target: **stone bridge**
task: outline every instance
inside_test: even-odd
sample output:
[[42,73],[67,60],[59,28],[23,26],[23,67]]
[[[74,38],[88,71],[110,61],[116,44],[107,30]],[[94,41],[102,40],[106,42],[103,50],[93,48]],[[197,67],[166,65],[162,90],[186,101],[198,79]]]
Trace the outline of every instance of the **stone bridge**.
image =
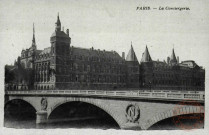
[[38,90],[34,91],[6,91],[5,96],[5,105],[10,103],[10,101],[17,99],[26,101],[35,108],[36,112],[36,123],[46,123],[50,115],[54,109],[63,104],[69,102],[73,102],[78,101],[88,103],[101,109],[111,116],[119,126],[120,128],[125,129],[142,129],[146,130],[154,124],[162,120],[176,116],[186,114],[204,113],[204,92],[186,91],[172,91],[158,90],[118,91],[106,91],[84,90]]

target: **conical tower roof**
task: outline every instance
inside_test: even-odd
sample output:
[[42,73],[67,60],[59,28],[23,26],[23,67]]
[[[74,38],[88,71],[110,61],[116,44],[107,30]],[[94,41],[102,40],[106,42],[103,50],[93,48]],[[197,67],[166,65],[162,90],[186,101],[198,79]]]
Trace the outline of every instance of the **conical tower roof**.
[[131,44],[131,49],[130,49],[126,58],[126,61],[138,61],[133,48],[132,43]]
[[147,45],[145,51],[142,56],[141,62],[151,62],[152,60],[148,50]]
[[170,62],[177,62],[176,56],[175,55],[174,48],[173,48],[170,60]]

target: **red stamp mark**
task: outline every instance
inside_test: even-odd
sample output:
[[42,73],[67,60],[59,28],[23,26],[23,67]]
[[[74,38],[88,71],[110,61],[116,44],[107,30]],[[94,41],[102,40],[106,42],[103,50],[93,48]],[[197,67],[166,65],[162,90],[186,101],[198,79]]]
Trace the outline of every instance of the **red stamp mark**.
[[173,121],[178,128],[185,130],[197,129],[201,128],[204,124],[204,106],[203,106],[198,102],[194,100],[184,100],[180,102],[174,107],[173,112],[174,118],[173,116]]

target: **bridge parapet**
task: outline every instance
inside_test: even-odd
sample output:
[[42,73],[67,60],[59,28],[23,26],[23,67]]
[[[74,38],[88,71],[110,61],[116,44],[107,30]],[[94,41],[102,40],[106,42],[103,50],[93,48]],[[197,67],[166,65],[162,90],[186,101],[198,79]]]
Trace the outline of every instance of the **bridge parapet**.
[[39,95],[62,96],[82,96],[99,97],[114,98],[118,98],[139,99],[158,100],[169,100],[173,101],[178,100],[176,101],[182,100],[186,100],[190,99],[195,100],[202,102],[204,102],[205,95],[204,91],[181,91],[161,90],[143,90],[123,91],[107,91],[89,90],[33,90],[29,91],[6,91],[5,94],[8,95]]

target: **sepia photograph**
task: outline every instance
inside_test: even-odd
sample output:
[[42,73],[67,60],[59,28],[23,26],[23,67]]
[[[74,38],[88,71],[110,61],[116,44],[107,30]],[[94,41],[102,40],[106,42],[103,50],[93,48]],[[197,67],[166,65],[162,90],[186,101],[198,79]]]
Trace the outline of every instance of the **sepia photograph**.
[[105,1],[95,0],[45,0],[41,1],[23,0],[0,0],[0,18],[1,82],[1,107],[2,123],[1,131],[7,133],[8,130],[13,131],[53,131],[58,132],[64,129],[68,131],[77,130],[75,131],[92,130],[105,132],[110,131],[122,132],[127,131],[138,133],[145,131],[155,132],[164,131],[173,133],[180,130],[193,135],[196,131],[208,131],[206,127],[207,119],[205,102],[209,102],[205,96],[207,92],[207,73],[209,65],[209,31],[208,26],[209,22],[208,9],[209,3],[204,0],[158,0],[154,1],[148,0],[109,0]]

